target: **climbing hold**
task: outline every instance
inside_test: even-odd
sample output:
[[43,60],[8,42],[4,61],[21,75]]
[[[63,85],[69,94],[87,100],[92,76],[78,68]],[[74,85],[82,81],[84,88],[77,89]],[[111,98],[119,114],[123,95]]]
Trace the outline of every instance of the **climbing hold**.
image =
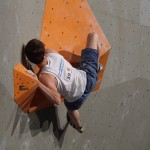
[[32,99],[33,98],[39,83],[39,81],[34,77],[27,73],[27,69],[22,65],[21,64],[17,65],[14,69],[14,99],[15,101],[21,109],[25,112],[27,112],[30,106]]

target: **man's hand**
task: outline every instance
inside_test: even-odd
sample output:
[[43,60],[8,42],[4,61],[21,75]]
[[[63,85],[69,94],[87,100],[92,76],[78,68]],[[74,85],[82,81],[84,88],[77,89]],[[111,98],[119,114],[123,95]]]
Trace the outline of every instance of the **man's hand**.
[[28,73],[34,77],[38,80],[37,75],[31,70],[27,70],[27,74]]

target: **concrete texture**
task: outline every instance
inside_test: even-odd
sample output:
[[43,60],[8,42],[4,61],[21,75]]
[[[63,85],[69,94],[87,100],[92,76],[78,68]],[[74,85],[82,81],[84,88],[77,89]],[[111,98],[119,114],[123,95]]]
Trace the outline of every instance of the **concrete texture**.
[[101,88],[98,92],[92,93],[80,111],[81,115],[81,119],[85,128],[85,132],[82,135],[77,132],[70,126],[66,125],[66,110],[63,104],[58,107],[54,107],[39,111],[35,113],[25,114],[17,107],[13,100],[13,67],[21,61],[21,52],[22,44],[33,38],[39,38],[45,1],[33,0],[20,1],[14,0],[9,1],[1,0],[0,5],[0,70],[1,68],[0,78],[0,150],[60,150],[58,149],[67,150],[125,150],[150,150],[150,132],[149,128],[150,120],[149,116],[150,112],[150,53],[149,49],[150,45],[150,0],[144,0],[88,0],[89,4],[106,35],[112,47],[108,63],[103,79]]

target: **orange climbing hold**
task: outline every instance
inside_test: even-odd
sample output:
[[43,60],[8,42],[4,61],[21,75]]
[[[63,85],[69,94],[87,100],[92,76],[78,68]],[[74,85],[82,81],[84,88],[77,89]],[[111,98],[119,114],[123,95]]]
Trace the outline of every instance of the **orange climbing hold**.
[[33,98],[39,83],[39,81],[29,74],[28,75],[27,70],[24,66],[23,68],[23,65],[20,64],[18,65],[14,68],[14,99],[15,101],[18,105],[24,112],[28,112],[32,99]]

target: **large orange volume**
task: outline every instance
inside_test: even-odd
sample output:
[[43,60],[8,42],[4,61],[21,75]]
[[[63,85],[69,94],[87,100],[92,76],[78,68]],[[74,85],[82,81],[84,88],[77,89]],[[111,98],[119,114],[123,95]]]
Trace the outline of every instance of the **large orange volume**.
[[103,70],[98,74],[99,79],[97,84],[95,90],[99,89],[102,78],[104,72],[108,57],[110,49],[111,48],[109,43],[106,38],[102,30],[92,12],[86,0],[46,0],[43,22],[41,33],[41,39],[45,44],[47,48],[50,48],[56,50],[61,54],[70,62],[76,67],[78,66],[80,62],[80,58],[82,49],[84,49],[86,44],[87,36],[90,32],[97,32],[99,35],[101,42],[102,46],[101,53],[101,62],[103,66]]

